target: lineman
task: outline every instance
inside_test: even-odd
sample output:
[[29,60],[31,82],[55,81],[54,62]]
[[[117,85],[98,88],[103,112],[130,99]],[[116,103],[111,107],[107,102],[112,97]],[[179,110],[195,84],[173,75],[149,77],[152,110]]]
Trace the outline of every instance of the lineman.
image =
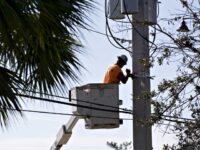
[[107,84],[119,84],[121,81],[124,85],[126,83],[129,77],[133,77],[133,75],[132,75],[130,70],[128,69],[126,69],[126,75],[124,75],[124,74],[121,69],[122,69],[123,66],[127,64],[128,59],[127,56],[123,55],[119,56],[118,55],[118,59],[116,63],[111,65],[108,69],[104,77],[104,83]]

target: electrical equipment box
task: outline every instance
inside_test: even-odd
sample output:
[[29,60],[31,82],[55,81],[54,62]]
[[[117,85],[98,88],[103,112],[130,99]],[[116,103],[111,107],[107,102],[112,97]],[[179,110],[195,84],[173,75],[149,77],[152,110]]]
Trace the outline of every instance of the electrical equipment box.
[[120,124],[119,113],[119,93],[118,84],[89,84],[82,86],[71,89],[71,99],[73,103],[77,105],[77,107],[73,106],[72,110],[74,114],[79,115],[81,115],[85,120],[85,127],[88,129],[92,129],[113,128],[118,128]]
[[108,0],[107,8],[108,7],[107,9],[108,13],[108,18],[111,19],[117,20],[118,19],[124,19],[125,17],[125,15],[121,13],[121,4],[120,0]]
[[121,0],[121,13],[124,14],[133,14],[138,12],[139,10],[139,1],[137,0]]
[[147,11],[145,18],[145,23],[150,25],[154,25],[157,24],[157,10],[158,0],[146,0],[146,1],[145,5],[146,3],[146,8],[145,8]]

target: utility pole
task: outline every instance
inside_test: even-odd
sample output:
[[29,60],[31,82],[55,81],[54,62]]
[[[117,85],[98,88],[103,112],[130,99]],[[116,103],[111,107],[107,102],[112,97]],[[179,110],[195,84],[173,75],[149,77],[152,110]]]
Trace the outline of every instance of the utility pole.
[[[145,98],[145,94],[150,92],[150,79],[149,77],[143,78],[137,77],[133,79],[133,149],[136,150],[152,150],[152,135],[151,126],[146,126],[145,124],[148,119],[150,119],[151,111],[151,107],[150,100],[151,99],[146,96]],[[146,75],[150,76],[150,69],[148,68],[149,52],[149,41],[148,43],[149,35],[149,29],[148,24],[145,23],[145,18],[148,13],[148,8],[149,8],[147,4],[149,2],[146,0],[139,0],[139,11],[138,13],[133,15],[132,23],[133,27],[132,32],[132,65],[132,69],[134,73],[139,74],[146,76]]]

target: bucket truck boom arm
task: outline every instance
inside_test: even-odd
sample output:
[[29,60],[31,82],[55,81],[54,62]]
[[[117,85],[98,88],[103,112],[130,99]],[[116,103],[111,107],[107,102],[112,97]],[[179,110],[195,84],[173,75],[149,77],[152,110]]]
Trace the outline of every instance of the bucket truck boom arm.
[[60,150],[63,145],[67,143],[71,136],[72,132],[72,130],[76,124],[80,117],[78,116],[71,116],[71,117],[68,122],[67,124],[62,126],[57,134],[57,135],[56,139],[54,143],[50,149],[51,150]]

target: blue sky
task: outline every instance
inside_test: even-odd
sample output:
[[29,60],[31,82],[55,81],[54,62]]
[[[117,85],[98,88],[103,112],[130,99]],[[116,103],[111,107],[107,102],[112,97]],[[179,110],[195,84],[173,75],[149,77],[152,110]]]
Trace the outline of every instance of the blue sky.
[[[48,150],[54,142],[57,133],[61,126],[67,123],[69,116],[49,115],[45,114],[25,113],[25,118],[17,121],[12,121],[10,127],[5,131],[0,131],[0,150]],[[101,83],[105,72],[108,66],[116,61],[117,55],[126,54],[129,59],[128,64],[123,68],[132,68],[130,55],[125,51],[114,48],[107,39],[106,36],[92,32],[83,32],[85,40],[83,42],[86,52],[84,55],[80,55],[79,57],[84,66],[89,70],[87,71],[83,71],[81,78],[81,85],[92,83]],[[89,130],[84,128],[84,120],[79,120],[73,131],[72,136],[68,143],[62,147],[62,150],[107,150],[112,150],[106,146],[106,141],[112,141],[121,143],[127,141],[132,141],[132,121],[124,121],[123,125],[116,129],[111,129]],[[66,113],[71,113],[71,107],[69,106],[45,104],[46,103],[34,102],[28,100],[29,104],[27,103],[24,107],[28,109],[59,112]],[[100,1],[99,9],[96,13],[96,15],[92,15],[93,25],[94,30],[105,33],[105,21],[103,9],[104,9],[104,1]],[[132,83],[130,79],[126,85],[120,85],[120,97],[123,101],[122,107],[130,109],[132,108],[131,94],[132,92]],[[171,77],[176,74],[171,71],[173,67],[169,66],[160,67],[156,66],[151,70],[151,74],[156,76],[155,80],[152,80],[151,84],[153,90],[155,88],[157,83],[163,78],[160,77],[167,77],[169,70],[172,72]],[[161,130],[153,128],[152,132],[153,134],[153,146],[155,150],[161,149],[161,145],[166,142],[170,143],[174,142],[174,138],[167,136],[164,137]],[[173,12],[173,10],[177,9],[177,4],[178,0],[172,0],[170,4],[169,0],[162,0],[159,17],[166,17]],[[131,118],[131,115],[120,115],[124,118]],[[72,86],[81,86],[75,84]]]

